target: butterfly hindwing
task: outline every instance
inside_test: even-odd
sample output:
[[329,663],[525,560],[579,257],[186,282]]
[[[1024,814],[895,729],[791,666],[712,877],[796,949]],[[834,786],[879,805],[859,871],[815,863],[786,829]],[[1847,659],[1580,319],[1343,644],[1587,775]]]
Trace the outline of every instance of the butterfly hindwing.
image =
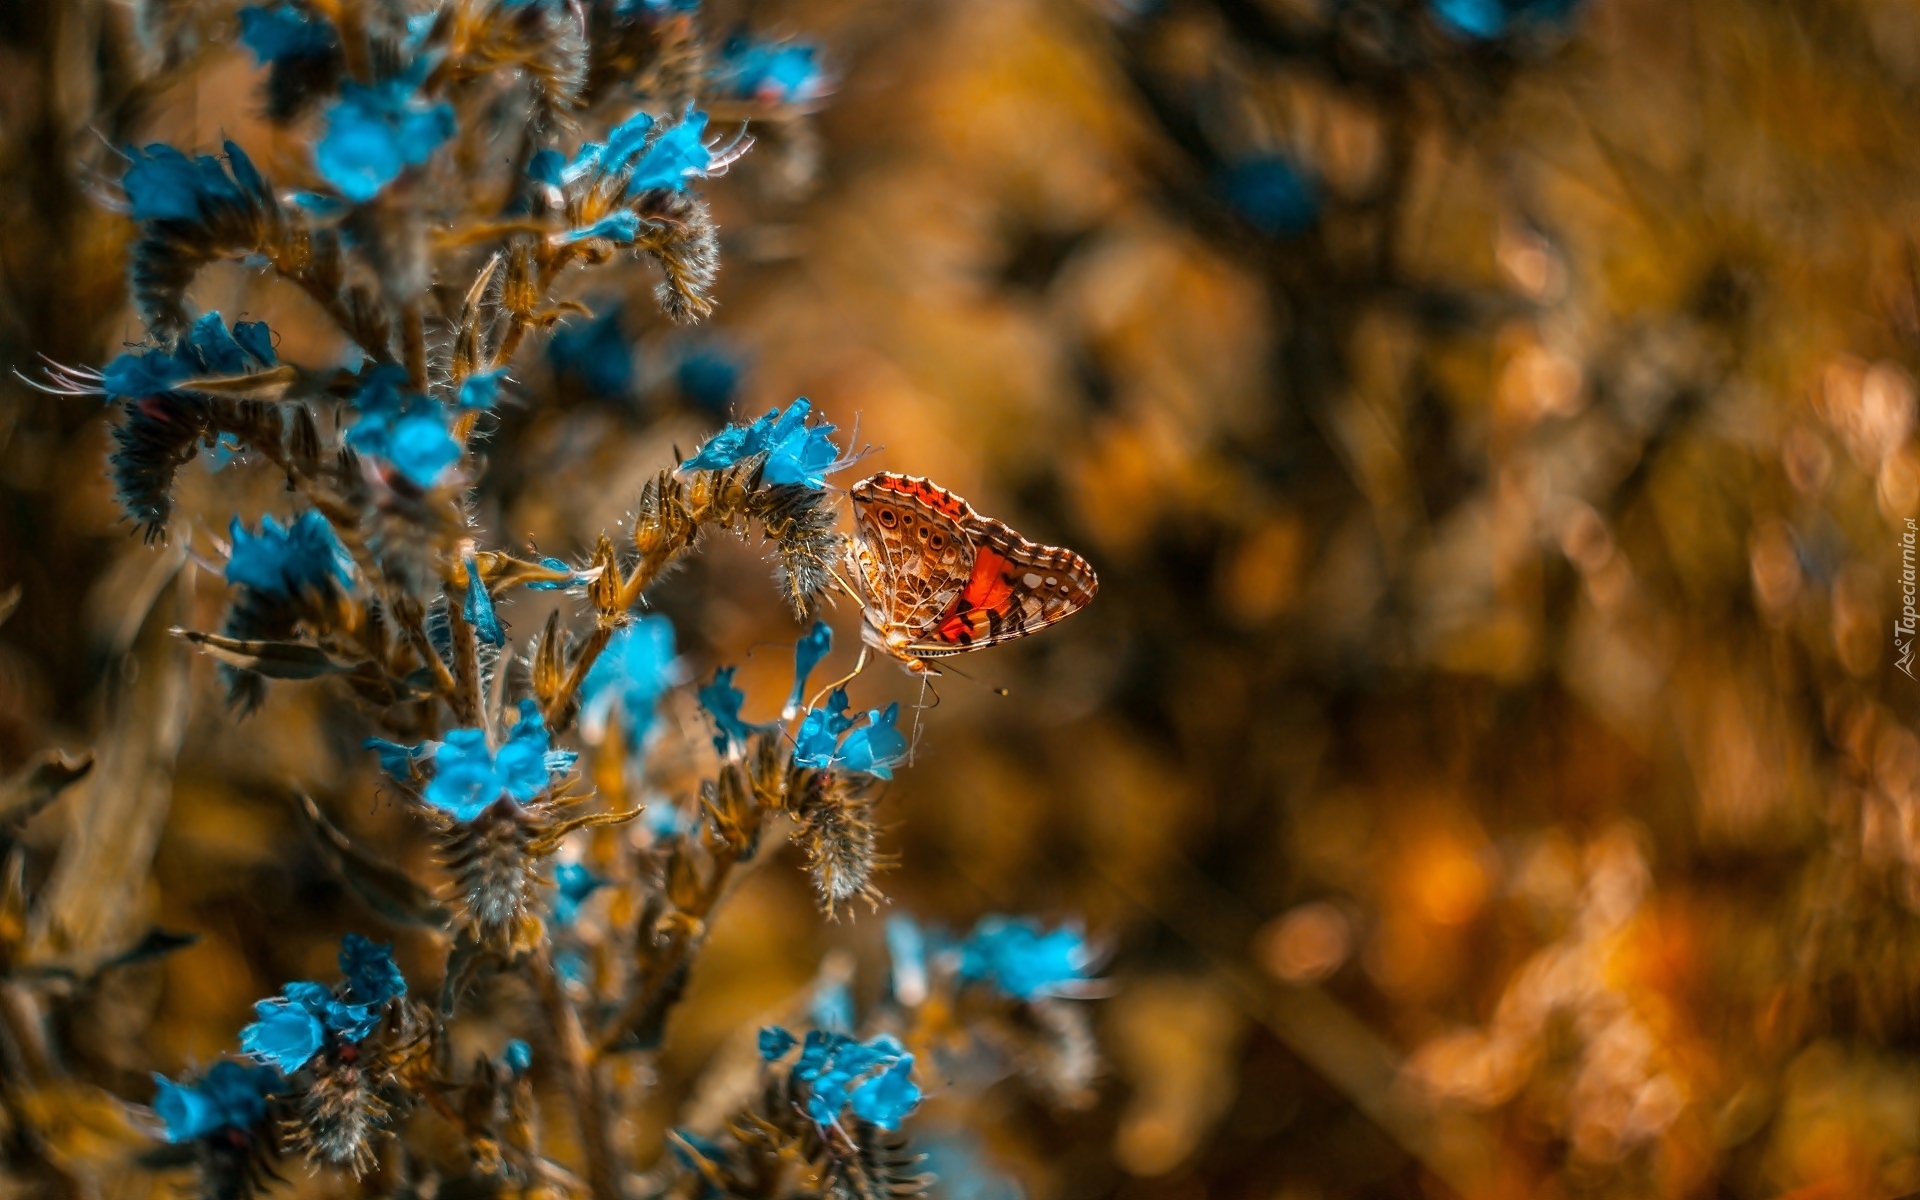
[[1018,638],[1065,618],[1086,605],[1097,591],[1098,579],[1089,564],[1072,550],[1033,543],[998,521],[978,515],[964,500],[924,479],[881,472],[852,488],[857,530],[856,553],[870,599],[869,621],[896,655],[909,660],[953,655]]

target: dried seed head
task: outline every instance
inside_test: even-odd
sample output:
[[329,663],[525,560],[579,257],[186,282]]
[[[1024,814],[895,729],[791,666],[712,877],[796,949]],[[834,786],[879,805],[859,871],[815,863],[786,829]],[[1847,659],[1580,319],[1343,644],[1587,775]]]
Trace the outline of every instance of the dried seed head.
[[350,1170],[357,1178],[373,1165],[375,1156],[371,1140],[392,1114],[392,1106],[381,1094],[379,1060],[366,1046],[339,1041],[307,1065],[313,1080],[294,1100],[294,1113],[283,1123],[289,1147],[303,1152],[314,1162]]
[[528,846],[540,829],[515,805],[500,802],[468,822],[454,824],[446,836],[446,865],[454,872],[469,931],[477,944],[503,953],[511,951],[525,918],[531,915],[536,884],[535,857]]
[[874,873],[885,866],[877,852],[877,831],[872,821],[874,778],[857,772],[818,771],[808,774],[794,815],[798,826],[792,838],[799,844],[824,911],[835,918],[844,905],[856,898],[864,898],[875,908],[884,897],[871,882]]

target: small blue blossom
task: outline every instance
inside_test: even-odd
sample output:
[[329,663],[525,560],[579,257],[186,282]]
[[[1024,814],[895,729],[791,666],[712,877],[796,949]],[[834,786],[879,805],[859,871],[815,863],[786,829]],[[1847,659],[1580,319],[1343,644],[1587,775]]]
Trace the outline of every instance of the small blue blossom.
[[164,1122],[167,1141],[179,1144],[228,1129],[249,1129],[266,1114],[267,1097],[277,1093],[283,1085],[281,1073],[270,1067],[223,1061],[215,1064],[196,1082],[184,1085],[155,1074],[159,1090],[152,1106]]
[[856,1018],[853,996],[845,981],[834,980],[823,984],[814,994],[809,1015],[815,1027],[829,1032],[852,1033]]
[[561,591],[571,587],[577,578],[577,574],[569,563],[562,559],[550,557],[544,557],[539,560],[541,566],[550,571],[567,573],[573,577],[566,580],[541,580],[529,581],[523,585],[529,590],[538,591]]
[[1504,36],[1521,26],[1550,27],[1562,26],[1571,18],[1581,0],[1430,0],[1430,9],[1441,30],[1462,40],[1485,41]]
[[561,236],[561,242],[572,243],[598,238],[624,244],[633,242],[638,235],[643,220],[637,213],[623,209],[608,215],[588,226],[571,230]]
[[607,142],[585,142],[570,161],[551,149],[540,152],[529,162],[528,172],[533,179],[559,189],[589,175],[609,176],[624,175],[625,191],[636,192],[659,189],[684,190],[690,177],[705,176],[713,156],[702,140],[708,118],[704,112],[689,112],[682,121],[654,137],[655,120],[648,114],[640,111],[609,131]]
[[380,1006],[406,994],[408,984],[393,959],[391,945],[374,942],[357,933],[348,933],[343,939],[337,962],[346,980],[349,994],[356,1003],[372,1006]]
[[506,645],[506,636],[475,559],[469,555],[463,562],[468,581],[462,612],[466,621],[474,629],[479,640],[488,645],[498,647]]
[[786,1029],[775,1025],[761,1028],[758,1035],[758,1046],[759,1052],[764,1060],[770,1062],[776,1061],[784,1057],[796,1043],[797,1039]]
[[893,996],[901,1003],[910,1007],[917,1005],[926,998],[928,990],[928,972],[925,935],[917,921],[910,915],[900,913],[889,917],[885,927],[885,938],[892,966],[891,975]]
[[797,765],[817,769],[833,767],[840,759],[839,739],[854,723],[848,712],[849,701],[844,688],[835,688],[821,708],[808,710],[795,737],[794,760]]
[[863,1120],[887,1130],[896,1130],[918,1104],[922,1096],[921,1090],[912,1082],[913,1055],[904,1054],[878,1076],[854,1088],[851,1098],[851,1106],[855,1114]]
[[710,75],[716,94],[773,105],[802,103],[818,99],[827,92],[827,79],[819,64],[817,47],[803,42],[761,41],[738,35],[726,43]]
[[456,406],[460,411],[476,411],[494,408],[498,403],[501,383],[505,376],[505,368],[486,371],[475,372],[464,380],[459,391]]
[[717,671],[712,681],[697,691],[697,700],[713,721],[719,731],[713,740],[717,751],[725,756],[733,746],[743,747],[749,739],[761,727],[745,722],[740,718],[739,711],[744,701],[744,694],[731,684],[736,667],[727,667]]
[[665,615],[649,614],[616,631],[584,680],[581,688],[583,725],[591,730],[603,730],[612,711],[618,707],[629,747],[637,752],[652,725],[658,700],[672,682],[675,647],[674,627]]
[[348,82],[342,85],[340,97],[327,109],[327,130],[315,148],[315,164],[321,175],[348,198],[363,203],[372,199],[408,166],[423,164],[456,132],[453,108],[444,102],[429,103],[417,95],[416,85],[402,78],[371,86]]
[[698,346],[683,353],[675,369],[676,382],[682,397],[693,405],[711,412],[725,413],[730,407],[738,390],[742,369],[737,356],[730,353],[722,345],[709,343]]
[[823,1127],[837,1123],[840,1114],[851,1102],[858,1117],[887,1129],[895,1130],[921,1099],[921,1092],[911,1081],[913,1058],[895,1037],[882,1033],[864,1044],[844,1034],[813,1030],[808,1035],[792,1075],[807,1085],[806,1109],[810,1118]]
[[102,391],[111,398],[143,397],[167,391],[185,381],[199,376],[237,376],[276,365],[270,329],[263,322],[236,322],[230,331],[217,311],[203,314],[174,348],[126,352],[114,358],[102,373]]
[[426,802],[463,822],[472,820],[504,796],[523,804],[549,788],[552,774],[570,770],[577,757],[573,752],[551,750],[549,733],[535,701],[529,699],[521,701],[520,718],[497,753],[489,748],[484,730],[478,728],[454,729],[432,753],[433,774],[422,794]]
[[363,748],[376,751],[382,771],[397,780],[406,781],[411,778],[418,763],[433,756],[433,748],[438,744],[429,742],[414,746],[408,746],[376,737],[369,737],[363,743]]
[[325,57],[339,49],[337,32],[329,21],[312,17],[292,4],[282,3],[273,6],[251,5],[239,8],[240,39],[260,63],[267,64],[289,59]]
[[594,395],[607,399],[626,399],[635,391],[636,374],[633,351],[621,330],[619,306],[614,306],[598,317],[582,325],[557,328],[548,344],[548,359],[556,373],[572,377]]
[[1271,237],[1290,237],[1302,233],[1312,225],[1319,213],[1320,200],[1313,180],[1285,155],[1269,154],[1243,160],[1224,169],[1218,179],[1218,190],[1225,201],[1253,226]]
[[831,627],[823,620],[816,620],[813,626],[796,642],[794,683],[788,703],[788,713],[798,712],[805,701],[807,681],[812,672],[831,649],[833,636]]
[[283,998],[258,1001],[255,1006],[256,1020],[242,1029],[240,1039],[243,1051],[257,1060],[271,1064],[284,1073],[296,1071],[319,1052],[325,1040],[325,1028],[321,1020],[300,1003]]
[[390,366],[377,366],[366,372],[366,380],[354,402],[362,414],[347,431],[346,442],[357,450],[391,465],[398,473],[420,488],[432,487],[460,457],[460,447],[451,434],[442,406],[420,394],[402,391],[404,373]]
[[230,141],[223,143],[228,162],[207,154],[190,158],[172,147],[157,142],[142,149],[127,147],[130,164],[121,181],[133,220],[139,221],[173,220],[192,221],[203,219],[213,208],[245,206],[250,191],[258,191],[259,175],[239,146]]
[[561,926],[571,925],[577,918],[580,907],[587,897],[606,884],[584,865],[577,863],[560,863],[554,870],[555,894],[552,907],[555,922]]
[[270,515],[262,518],[259,534],[249,533],[237,516],[230,525],[231,550],[224,574],[228,582],[248,588],[261,595],[285,599],[296,598],[308,592],[327,594],[352,584],[353,562],[324,517],[316,510],[307,510],[284,527]]
[[512,1039],[507,1044],[503,1053],[503,1063],[514,1077],[518,1078],[530,1070],[532,1063],[532,1052],[528,1043],[520,1039]]
[[748,426],[731,426],[707,441],[693,457],[681,464],[682,470],[714,470],[728,468],[762,453],[766,456],[762,477],[767,483],[802,486],[816,491],[824,487],[826,475],[847,465],[830,438],[836,427],[824,424],[809,427],[806,422],[810,409],[810,402],[804,397],[796,399],[784,413],[778,409],[772,410]]
[[1015,999],[1028,1000],[1061,993],[1085,978],[1093,957],[1080,930],[1066,926],[1048,933],[1032,918],[982,917],[960,947],[959,977],[964,980],[986,982]]
[[869,773],[883,779],[892,779],[892,768],[904,762],[910,749],[907,738],[896,729],[900,706],[896,700],[885,711],[869,710],[867,724],[849,734],[841,744],[838,755],[847,769]]

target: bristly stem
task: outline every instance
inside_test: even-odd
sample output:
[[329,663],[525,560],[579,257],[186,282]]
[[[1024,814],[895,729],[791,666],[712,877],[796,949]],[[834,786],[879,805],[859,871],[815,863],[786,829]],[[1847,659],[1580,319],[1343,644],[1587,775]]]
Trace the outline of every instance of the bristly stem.
[[704,941],[708,919],[726,889],[732,871],[739,861],[738,853],[730,847],[716,853],[711,879],[690,908],[678,910],[688,921],[675,931],[664,955],[649,964],[650,970],[619,1011],[600,1032],[593,1050],[596,1057],[612,1051],[634,1026],[656,1006],[685,966],[697,946]]
[[595,1200],[621,1200],[623,1188],[611,1138],[608,1106],[594,1066],[594,1055],[579,1017],[554,970],[548,950],[543,947],[525,959],[537,991],[545,1020],[562,1058],[564,1079],[579,1129],[589,1188]]

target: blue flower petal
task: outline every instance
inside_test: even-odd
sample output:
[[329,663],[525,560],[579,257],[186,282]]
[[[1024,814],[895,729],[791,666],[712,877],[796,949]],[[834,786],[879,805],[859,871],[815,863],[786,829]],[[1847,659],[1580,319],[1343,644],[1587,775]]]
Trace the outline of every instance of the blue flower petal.
[[761,1029],[758,1035],[758,1049],[763,1059],[769,1062],[777,1061],[785,1056],[797,1042],[795,1036],[783,1027],[769,1026]]
[[1057,993],[1062,987],[1083,979],[1093,958],[1080,931],[1067,927],[1048,932],[1034,919],[991,916],[983,918],[960,947],[959,976],[964,980],[985,982],[1014,998],[1026,1000]]
[[324,517],[316,510],[307,510],[284,528],[270,515],[262,519],[259,534],[249,533],[236,516],[230,524],[231,550],[224,577],[230,582],[264,595],[286,599],[296,598],[310,591],[327,595],[352,583],[353,562]]
[[816,620],[814,624],[796,644],[794,682],[788,705],[789,711],[798,711],[806,699],[806,683],[812,672],[831,649],[833,636],[831,627],[824,620]]
[[256,1021],[241,1029],[240,1040],[243,1051],[257,1060],[271,1064],[284,1073],[296,1071],[314,1056],[325,1042],[325,1031],[321,1021],[303,1005],[288,999],[269,999],[255,1004]]
[[506,645],[506,636],[475,560],[470,556],[463,562],[468,581],[463,609],[464,618],[474,629],[479,640],[485,644],[497,647]]
[[381,1005],[406,994],[407,985],[403,975],[393,960],[391,945],[374,942],[358,933],[348,933],[343,939],[337,962],[347,982],[350,996],[357,1003],[375,1006]]
[[422,164],[455,133],[455,119],[450,104],[430,103],[415,95],[413,87],[404,79],[394,79],[375,86],[344,83],[339,97],[327,110],[328,127],[315,149],[315,164],[321,175],[342,193],[358,203],[369,201],[399,176],[406,166]]
[[852,1110],[861,1119],[888,1130],[897,1130],[906,1117],[918,1104],[922,1094],[911,1078],[913,1055],[904,1054],[881,1074],[854,1089],[851,1099]]
[[730,746],[743,746],[760,727],[743,721],[738,714],[745,695],[731,685],[736,668],[728,667],[717,671],[712,681],[697,691],[698,701],[715,723],[719,733],[713,739],[717,751],[723,755],[728,754]]
[[470,821],[495,802],[504,790],[494,771],[493,757],[487,745],[485,733],[479,729],[456,729],[449,732],[434,757],[434,774],[421,795],[427,802],[460,821]]
[[505,378],[505,368],[495,370],[476,372],[464,380],[459,391],[456,407],[463,411],[470,411],[491,409],[498,404],[501,381]]
[[883,779],[892,779],[892,768],[905,761],[909,748],[907,737],[896,729],[899,712],[897,700],[884,711],[869,710],[868,724],[849,734],[840,746],[840,756],[846,769],[866,772]]

